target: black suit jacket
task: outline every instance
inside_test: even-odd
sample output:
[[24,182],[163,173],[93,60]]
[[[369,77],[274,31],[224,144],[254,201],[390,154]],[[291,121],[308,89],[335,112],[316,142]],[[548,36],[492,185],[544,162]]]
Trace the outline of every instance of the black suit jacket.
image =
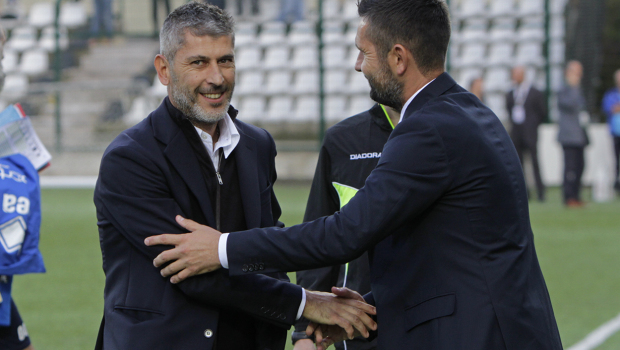
[[540,124],[544,122],[547,117],[548,110],[544,93],[532,86],[529,90],[528,94],[524,102],[525,118],[523,124],[514,124],[512,117],[512,111],[515,104],[513,89],[506,94],[506,105],[511,126],[511,131],[510,136],[515,142],[519,144],[523,143],[532,149],[535,149],[538,138],[538,128]]
[[[174,222],[175,215],[179,214],[210,226],[215,226],[213,210],[196,156],[179,126],[172,120],[164,103],[160,107],[140,123],[120,134],[104,152],[94,198],[96,204],[104,271],[106,275],[103,344],[105,349],[143,350],[162,349],[211,349],[217,332],[219,313],[231,309],[241,310],[256,320],[257,349],[283,349],[286,338],[286,329],[294,323],[302,295],[301,288],[281,280],[288,280],[285,274],[277,274],[280,280],[262,275],[254,275],[230,277],[226,270],[191,278],[177,285],[171,284],[153,265],[153,259],[169,246],[148,247],[143,243],[146,237],[164,232],[179,233],[186,231]],[[268,132],[234,119],[241,137],[235,151],[246,222],[248,227],[265,227],[275,225],[281,212],[272,187],[276,177],[274,159],[276,152],[273,140]]]
[[530,223],[526,190],[520,163],[513,145],[498,118],[473,95],[457,85],[449,75],[444,73],[422,91],[407,108],[404,120],[396,126],[385,146],[379,163],[357,195],[337,214],[285,229],[268,228],[231,233],[228,238],[227,249],[231,275],[247,275],[247,264],[264,264],[266,271],[290,271],[344,263],[369,250],[372,294],[367,297],[377,305],[378,349],[464,350],[468,349],[553,350],[562,348],[549,296],[536,255]]

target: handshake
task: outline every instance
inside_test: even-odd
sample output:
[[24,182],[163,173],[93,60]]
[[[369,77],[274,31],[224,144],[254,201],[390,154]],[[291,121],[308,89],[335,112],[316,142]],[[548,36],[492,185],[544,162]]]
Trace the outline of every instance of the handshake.
[[[369,330],[377,330],[377,324],[370,315],[376,315],[376,308],[366,303],[360,294],[350,289],[332,287],[332,293],[310,291],[306,290],[306,303],[302,315],[311,322],[305,331],[308,336],[314,335],[317,350],[324,350],[334,343],[360,335],[369,338]],[[161,271],[162,276],[171,278],[171,283],[178,283],[192,276],[213,271],[222,267],[219,258],[218,247],[221,233],[207,226],[202,225],[177,215],[176,220],[178,224],[191,232],[184,234],[165,234],[149,237],[145,241],[146,246],[161,245],[171,245],[175,248],[163,252],[155,258],[154,263],[155,267],[162,267],[167,264]]]

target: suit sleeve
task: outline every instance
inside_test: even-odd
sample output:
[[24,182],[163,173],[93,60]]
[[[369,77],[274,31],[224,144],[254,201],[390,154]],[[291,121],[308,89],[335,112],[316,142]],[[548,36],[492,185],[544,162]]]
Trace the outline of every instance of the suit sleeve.
[[[312,221],[321,217],[331,215],[339,210],[340,204],[334,193],[335,191],[332,186],[331,159],[330,155],[326,146],[329,142],[329,134],[328,134],[320,151],[318,160],[308,200],[304,217],[304,222]],[[297,280],[297,284],[308,290],[322,291],[329,292],[338,282],[338,278],[340,265],[335,265],[316,269],[306,270],[296,272]],[[309,322],[303,317],[295,323],[296,332],[304,332]]]
[[432,123],[434,115],[420,111],[397,126],[385,147],[377,168],[369,176],[365,185],[350,202],[334,215],[287,228],[270,228],[231,233],[228,238],[227,249],[231,275],[252,273],[244,265],[251,263],[263,263],[267,272],[292,271],[342,264],[355,259],[399,228],[407,221],[414,220],[447,190],[451,182],[447,155],[441,137]]
[[[131,243],[133,248],[146,259],[153,260],[160,252],[172,248],[169,246],[157,246],[149,247],[144,244],[145,237],[163,233],[177,234],[186,231],[174,222],[175,214],[185,215],[171,193],[160,168],[162,164],[156,164],[149,155],[152,151],[141,149],[134,144],[129,147],[123,146],[115,148],[105,154],[101,164],[101,169],[95,195],[95,202],[100,213],[100,225],[110,223],[122,237]],[[287,326],[294,323],[302,295],[301,287],[262,275],[230,277],[227,270],[217,272],[193,277],[179,284],[178,288],[188,296],[200,302],[218,307],[237,309],[250,314],[257,318],[283,326]]]

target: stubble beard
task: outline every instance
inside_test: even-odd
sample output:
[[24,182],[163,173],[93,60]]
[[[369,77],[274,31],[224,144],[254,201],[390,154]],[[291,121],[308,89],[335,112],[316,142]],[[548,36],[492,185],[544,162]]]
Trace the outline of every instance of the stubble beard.
[[177,105],[176,107],[193,123],[214,125],[225,117],[228,111],[234,88],[234,84],[228,88],[223,86],[213,89],[215,91],[201,92],[204,93],[214,93],[221,92],[225,94],[229,93],[229,95],[222,103],[211,106],[216,107],[224,106],[221,110],[207,111],[202,108],[197,102],[197,96],[201,93],[199,88],[195,89],[193,92],[188,88],[179,84],[178,77],[173,73],[171,73],[171,96]]
[[366,76],[371,89],[370,94],[371,99],[383,105],[391,107],[397,111],[401,111],[403,105],[402,104],[401,99],[403,94],[404,88],[403,84],[397,81],[392,75],[386,65],[382,65],[376,74],[372,76]]

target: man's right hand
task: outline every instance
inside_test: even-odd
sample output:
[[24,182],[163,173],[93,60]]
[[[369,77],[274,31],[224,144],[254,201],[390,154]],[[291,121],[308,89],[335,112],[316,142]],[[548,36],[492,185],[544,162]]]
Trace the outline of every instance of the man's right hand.
[[316,350],[316,347],[313,341],[309,339],[301,339],[296,342],[295,342],[293,350]]
[[306,332],[312,334],[316,325],[336,325],[343,329],[348,339],[353,339],[358,333],[366,338],[370,335],[369,330],[377,330],[377,323],[368,315],[376,315],[376,308],[366,303],[360,294],[347,288],[340,288],[332,287],[332,293],[317,292],[306,290],[306,304],[302,315],[311,322]]

